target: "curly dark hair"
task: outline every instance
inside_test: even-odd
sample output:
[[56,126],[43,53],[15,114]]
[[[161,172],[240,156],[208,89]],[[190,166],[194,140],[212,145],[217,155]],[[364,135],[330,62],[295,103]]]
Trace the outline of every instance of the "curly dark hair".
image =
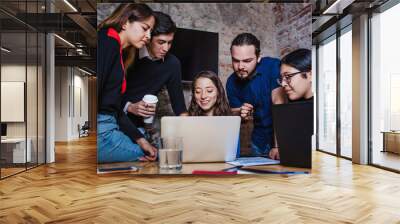
[[226,95],[225,96],[225,91],[221,82],[217,75],[214,72],[210,71],[202,71],[196,75],[192,83],[192,99],[188,110],[189,116],[206,116],[206,112],[203,110],[201,108],[196,102],[195,95],[195,87],[196,81],[200,78],[207,78],[211,80],[216,87],[217,89],[217,98],[216,102],[214,106],[213,116],[230,116],[231,112]]

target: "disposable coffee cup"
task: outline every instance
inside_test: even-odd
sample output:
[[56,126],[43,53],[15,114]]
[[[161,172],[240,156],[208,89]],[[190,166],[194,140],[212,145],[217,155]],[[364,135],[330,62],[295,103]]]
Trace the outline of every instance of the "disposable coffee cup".
[[[148,94],[149,95],[145,95],[142,100],[147,104],[152,104],[156,105],[158,101],[158,100],[157,96]],[[154,116],[151,116],[147,118],[144,118],[144,123],[147,124],[152,124],[154,119]]]

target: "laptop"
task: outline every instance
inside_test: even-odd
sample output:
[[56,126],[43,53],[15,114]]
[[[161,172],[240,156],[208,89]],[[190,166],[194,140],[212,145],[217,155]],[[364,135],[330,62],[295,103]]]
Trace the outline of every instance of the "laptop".
[[236,160],[236,155],[239,137],[240,125],[241,120],[239,116],[192,116],[188,117],[181,116],[179,117],[163,117],[161,120],[161,137],[182,137],[183,145],[183,152],[182,159],[183,163],[212,162],[224,162]]
[[311,159],[313,127],[313,101],[308,101],[306,102],[297,102],[286,104],[273,105],[272,107],[273,123],[279,148],[280,158],[280,164],[286,166],[306,168],[311,168]]

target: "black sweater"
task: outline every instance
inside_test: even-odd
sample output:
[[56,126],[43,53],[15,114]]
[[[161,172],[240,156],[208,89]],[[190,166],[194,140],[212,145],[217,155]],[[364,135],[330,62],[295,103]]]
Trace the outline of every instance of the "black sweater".
[[122,96],[125,92],[126,87],[124,83],[125,75],[121,54],[121,46],[118,34],[114,29],[111,28],[107,29],[101,29],[98,33],[97,68],[97,85],[98,107],[98,113],[111,115],[115,117],[121,131],[125,134],[133,141],[143,137],[143,136],[134,124],[128,118],[121,108]]
[[[157,95],[161,89],[166,85],[174,113],[178,115],[186,111],[186,108],[183,94],[183,90],[181,80],[181,65],[178,59],[172,54],[168,53],[163,60],[158,60],[154,61],[146,57],[136,60],[135,64],[129,67],[127,71],[127,89],[123,99],[123,107],[128,102],[135,103],[142,100],[143,96],[147,94]],[[143,118],[129,113],[128,116],[138,126],[143,125]]]

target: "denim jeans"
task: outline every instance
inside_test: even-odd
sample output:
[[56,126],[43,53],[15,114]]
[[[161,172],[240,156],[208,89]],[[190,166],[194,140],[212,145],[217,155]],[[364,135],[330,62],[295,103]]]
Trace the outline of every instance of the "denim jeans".
[[269,144],[268,144],[263,148],[261,148],[256,145],[252,142],[251,143],[251,150],[252,156],[265,156],[269,157],[269,152],[271,148]]
[[114,116],[102,114],[97,114],[97,122],[98,127],[97,134],[97,153],[98,163],[124,162],[137,161],[140,157],[144,156],[143,151],[138,144],[134,143],[129,137],[119,130],[119,127],[116,120]]

